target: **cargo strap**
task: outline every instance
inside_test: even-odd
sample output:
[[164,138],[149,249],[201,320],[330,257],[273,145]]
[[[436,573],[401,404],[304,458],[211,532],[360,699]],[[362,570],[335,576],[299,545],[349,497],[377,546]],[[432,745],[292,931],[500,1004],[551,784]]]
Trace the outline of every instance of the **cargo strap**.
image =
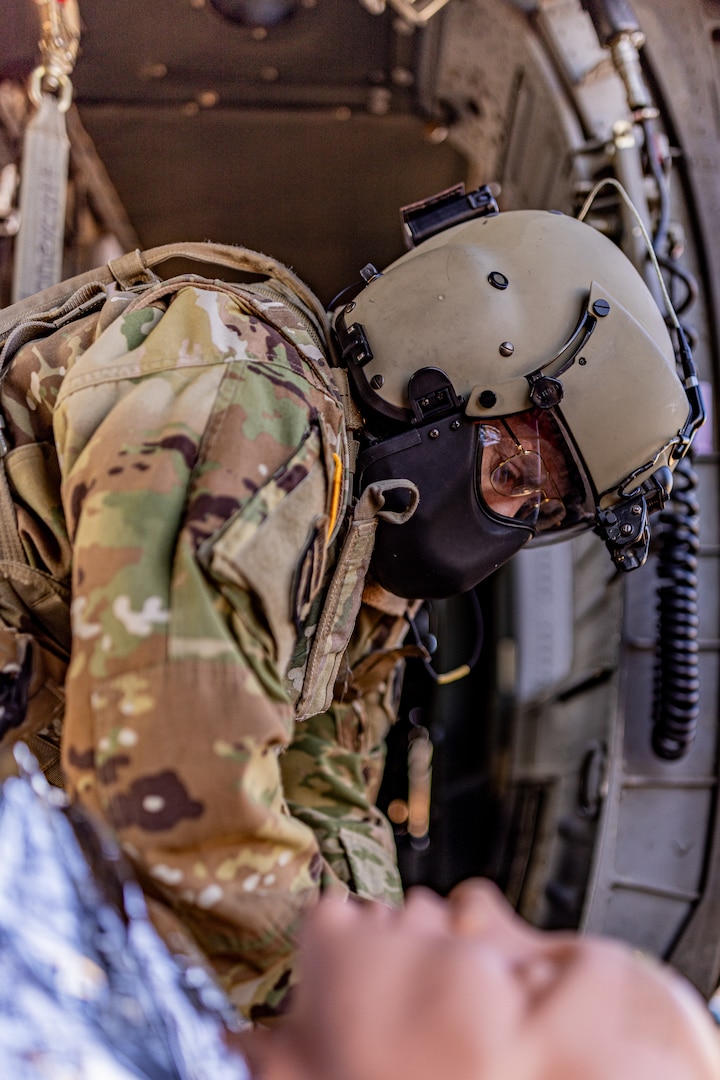
[[80,18],[76,0],[37,0],[42,10],[41,63],[31,74],[29,96],[36,110],[25,131],[21,171],[20,226],[15,245],[13,284],[13,298],[17,300],[30,296],[61,279],[64,247],[65,219],[70,144],[66,126],[66,113],[71,103],[72,89],[70,78],[78,52],[80,36]]

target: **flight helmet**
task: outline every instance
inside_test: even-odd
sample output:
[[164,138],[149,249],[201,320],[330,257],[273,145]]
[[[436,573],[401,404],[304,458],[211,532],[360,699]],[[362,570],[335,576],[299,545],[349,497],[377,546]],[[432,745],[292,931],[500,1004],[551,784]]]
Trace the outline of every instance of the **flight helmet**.
[[643,278],[615,243],[588,224],[556,212],[529,210],[499,212],[487,187],[467,195],[460,187],[410,209],[404,219],[411,249],[381,273],[369,265],[362,272],[365,283],[353,300],[338,309],[334,324],[354,395],[364,415],[364,441],[355,472],[358,493],[373,484],[383,487],[386,510],[406,513],[381,513],[372,565],[380,584],[402,596],[444,597],[471,589],[527,543],[555,542],[592,527],[603,536],[618,569],[631,570],[645,562],[649,539],[648,515],[663,505],[671,489],[673,469],[687,449],[704,415],[689,347],[678,325],[680,372],[667,324]]

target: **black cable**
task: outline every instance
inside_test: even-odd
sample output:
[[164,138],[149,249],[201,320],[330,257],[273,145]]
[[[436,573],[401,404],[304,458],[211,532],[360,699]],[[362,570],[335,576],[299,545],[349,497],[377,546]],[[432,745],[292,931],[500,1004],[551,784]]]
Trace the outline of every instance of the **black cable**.
[[678,302],[672,297],[673,308],[678,316],[682,314],[692,306],[698,298],[699,292],[697,281],[693,274],[678,263],[676,259],[656,253],[658,264],[673,277],[679,279],[686,288],[686,295]]
[[655,657],[652,746],[657,756],[668,761],[678,760],[686,755],[694,739],[699,716],[700,682],[699,676],[697,567],[699,547],[699,506],[696,492],[697,477],[691,461],[687,457],[677,464],[671,504],[660,515],[661,530],[658,569],[657,611],[658,615]]
[[[435,650],[436,643],[433,638],[433,647],[428,646],[429,631],[423,634],[417,624],[417,617],[406,616],[415,644],[425,649],[426,655],[422,657],[423,665],[433,681],[440,685],[456,681],[469,675],[478,662],[482,648],[484,635],[482,612],[479,599],[474,589],[465,594],[469,602],[474,623],[473,644],[471,654],[467,661],[448,672],[438,673],[434,668],[427,654],[432,654]],[[424,606],[420,611],[426,611]]]
[[655,152],[653,141],[653,130],[649,120],[642,120],[641,125],[644,135],[646,161],[657,186],[658,198],[658,212],[653,235],[653,247],[656,253],[661,250],[666,241],[670,216],[669,193],[667,179]]

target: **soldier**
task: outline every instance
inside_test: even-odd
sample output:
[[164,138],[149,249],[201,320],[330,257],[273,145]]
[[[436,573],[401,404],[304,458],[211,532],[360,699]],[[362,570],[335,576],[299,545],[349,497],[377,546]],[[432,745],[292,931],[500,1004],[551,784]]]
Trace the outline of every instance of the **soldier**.
[[[0,612],[7,626],[4,725],[10,735],[28,737],[60,712],[60,685],[64,682],[63,770],[71,796],[111,824],[140,877],[155,922],[166,939],[188,934],[244,1014],[260,1020],[285,1009],[300,918],[325,893],[398,904],[402,896],[391,831],[374,803],[382,769],[383,738],[394,713],[408,615],[416,600],[469,590],[528,542],[553,541],[592,527],[601,532],[619,568],[640,566],[648,547],[648,514],[667,498],[674,467],[703,417],[688,348],[678,327],[683,383],[663,318],[640,276],[612,243],[584,223],[552,213],[483,211],[455,224],[458,202],[452,199],[429,207],[451,215],[383,274],[366,267],[364,288],[335,313],[335,340],[318,302],[283,266],[261,261],[269,282],[248,286],[184,277],[146,287],[103,291],[101,308],[36,341],[37,322],[5,346],[1,397],[9,449],[3,458],[20,533],[6,562]],[[18,592],[30,580],[34,592],[18,622]]]

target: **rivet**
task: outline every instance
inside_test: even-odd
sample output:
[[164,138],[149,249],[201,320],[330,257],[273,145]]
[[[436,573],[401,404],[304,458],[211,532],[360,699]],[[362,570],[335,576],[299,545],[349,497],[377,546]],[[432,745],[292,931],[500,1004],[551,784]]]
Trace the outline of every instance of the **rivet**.
[[496,404],[497,398],[495,393],[490,390],[484,390],[479,394],[478,399],[479,404],[484,408],[491,408]]
[[631,509],[631,513],[636,516],[642,514],[642,507],[638,504],[634,504]]
[[152,62],[142,66],[137,73],[139,78],[145,80],[158,80],[166,77],[168,70],[167,65],[161,62]]
[[431,429],[429,433],[429,438],[434,439],[438,438],[440,433],[438,429]]
[[212,108],[218,104],[219,99],[219,95],[216,91],[210,90],[199,93],[196,99],[199,105],[203,108]]
[[456,419],[456,420],[452,421],[451,425],[450,426],[451,430],[458,430],[460,426],[460,421]]
[[599,317],[603,317],[607,316],[610,310],[610,306],[608,301],[602,298],[595,301],[593,305],[593,312]]
[[587,363],[587,359],[584,357],[579,357],[578,360],[578,364],[581,366],[585,366]]
[[419,403],[421,407],[426,408],[428,407],[430,403],[429,398],[425,397],[426,398],[420,399]]
[[391,72],[391,81],[397,86],[405,88],[413,85],[414,81],[414,75],[409,69],[401,66],[396,66]]
[[514,346],[510,341],[505,341],[500,344],[499,348],[499,352],[502,356],[506,357],[511,356],[514,352]]
[[373,389],[378,390],[382,388],[384,384],[384,377],[380,374],[376,374],[371,377],[370,384]]
[[498,271],[492,271],[488,276],[488,282],[494,287],[498,289],[503,290],[507,288],[509,284],[508,278],[505,275]]
[[633,527],[627,523],[620,526],[620,532],[624,535],[628,535],[632,533]]

